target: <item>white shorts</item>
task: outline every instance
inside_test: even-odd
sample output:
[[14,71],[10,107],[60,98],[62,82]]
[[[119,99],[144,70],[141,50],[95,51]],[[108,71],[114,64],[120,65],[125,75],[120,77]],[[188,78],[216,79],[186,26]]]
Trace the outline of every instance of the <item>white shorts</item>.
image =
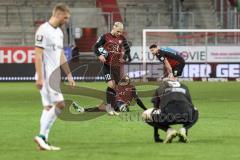
[[60,93],[52,89],[46,81],[45,81],[41,90],[40,91],[42,101],[42,105],[45,107],[47,106],[51,106],[59,102],[64,101],[64,99],[62,93]]

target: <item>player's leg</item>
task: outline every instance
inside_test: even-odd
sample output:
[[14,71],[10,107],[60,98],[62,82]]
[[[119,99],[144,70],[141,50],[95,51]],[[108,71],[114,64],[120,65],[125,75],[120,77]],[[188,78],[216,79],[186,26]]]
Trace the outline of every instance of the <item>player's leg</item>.
[[[60,115],[65,106],[66,106],[64,101],[57,101],[59,102],[55,102],[54,108],[53,106],[49,111],[49,113],[47,117],[47,120],[49,124],[47,128],[47,134],[49,134],[51,129],[51,128],[59,115]],[[47,142],[51,148],[51,150],[59,150],[62,148],[54,146],[49,143],[49,141],[47,141]],[[59,99],[61,100],[64,98]]]
[[[111,67],[111,69],[112,77],[115,83],[114,89],[116,86],[124,76],[123,73],[123,65],[119,65],[121,66],[117,66]],[[116,98],[114,101],[114,111],[118,111],[119,111],[116,104]],[[123,107],[123,111],[124,109],[125,108],[127,112],[128,110],[127,104],[126,103],[125,107],[123,106],[124,108]],[[114,113],[116,114],[114,115],[119,115],[119,113],[115,112]],[[116,91],[115,93],[115,98],[116,96]]]
[[[59,102],[55,102],[55,104],[48,112],[45,118],[45,124],[48,124],[43,126],[43,130],[45,130],[46,143],[50,146],[51,150],[60,150],[60,148],[55,146],[51,145],[48,140],[48,136],[50,132],[51,128],[56,120],[57,118],[60,114],[65,106],[65,105],[64,101],[57,101]],[[60,98],[60,100],[63,100],[63,98]]]
[[47,143],[48,135],[49,131],[48,130],[48,126],[49,124],[47,120],[46,120],[50,110],[51,110],[52,106],[49,98],[47,92],[45,85],[44,83],[43,87],[40,92],[42,100],[43,108],[42,114],[40,120],[40,130],[39,135],[37,135],[34,139],[34,140],[38,145],[39,149],[44,150],[51,150],[51,148]]
[[154,120],[156,121],[154,125],[154,127],[162,130],[163,131],[167,133],[165,140],[162,142],[166,144],[167,143],[171,143],[174,138],[176,137],[178,132],[176,132],[178,131],[174,129],[169,126],[175,123],[173,123],[168,121],[168,119],[165,114],[160,113],[157,117],[159,118],[158,121],[155,117]]
[[160,114],[161,110],[159,109],[154,108],[150,108],[150,109],[145,110],[142,115],[142,117],[146,123],[153,127],[154,129],[154,141],[157,142],[163,142],[162,138],[161,140],[158,132],[158,129],[162,129],[163,131],[167,131],[168,129],[169,128],[170,128],[168,124],[164,124],[160,123],[162,121],[157,119],[160,117],[156,114]]
[[51,148],[47,142],[48,142],[48,140],[49,130],[47,128],[48,124],[46,120],[46,118],[50,109],[53,107],[51,106],[47,106],[43,108],[42,114],[40,120],[40,130],[39,135],[37,135],[34,139],[34,141],[38,144],[38,148],[41,150],[51,150]]
[[84,108],[78,104],[78,103],[74,101],[72,104],[73,108],[78,112],[82,113],[87,112],[101,112],[106,111],[106,107],[104,103],[100,104],[99,106],[93,107]]
[[157,143],[162,143],[163,141],[163,139],[161,139],[158,131],[161,127],[162,126],[159,127],[157,123],[151,122],[146,122],[151,126],[152,126],[154,130],[154,135],[153,133],[154,139],[154,141]]
[[199,115],[199,114],[198,110],[194,109],[190,115],[191,116],[186,117],[188,118],[187,122],[184,123],[182,128],[179,129],[178,134],[179,138],[179,142],[186,143],[189,141],[187,135],[188,137],[188,130],[197,122]]
[[46,118],[50,109],[53,107],[51,106],[45,106],[47,107],[42,107],[44,108],[42,112],[42,114],[40,120],[40,131],[39,135],[40,135],[45,139],[43,140],[48,141],[49,130],[44,129],[47,128],[44,126],[48,125],[46,123]]
[[[61,112],[61,111],[65,106],[64,100],[62,94],[55,91],[50,88],[46,81],[43,86],[43,87],[40,92],[41,93],[43,106],[53,106],[50,108],[51,107],[46,107],[49,109],[43,111],[43,114],[41,118],[40,131],[40,135],[35,137],[35,141],[37,142],[41,149],[48,150],[60,150],[60,148],[49,145],[48,146],[48,136],[50,132],[52,126],[57,118],[57,117]],[[41,137],[42,141],[39,141]],[[45,144],[43,142],[44,140]]]
[[108,86],[108,87],[106,91],[106,98],[107,104],[106,109],[110,115],[119,115],[119,113],[118,113],[114,110],[115,106],[116,95],[115,88],[115,81],[113,80],[111,80],[107,82]]
[[165,143],[171,143],[173,139],[177,136],[178,132],[174,129],[172,128],[168,128],[167,131],[167,135],[163,143],[167,144]]
[[56,103],[56,106],[52,107],[47,111],[43,111],[44,115],[41,118],[40,130],[40,134],[36,137],[35,136],[35,140],[38,144],[41,149],[46,150],[61,150],[59,149],[61,148],[50,145],[49,141],[48,140],[48,136],[50,132],[51,128],[56,120],[58,115],[60,114],[62,109],[63,109],[64,103],[65,102],[60,102]]
[[125,112],[129,112],[128,104],[127,104],[122,101],[116,101],[115,110],[116,111]]
[[159,128],[158,127],[154,127],[154,141],[157,143],[162,143],[163,141],[163,139],[161,139],[159,134],[158,131]]
[[[164,141],[164,143],[171,143],[174,138],[176,137],[178,132],[174,129],[169,126],[176,123],[175,122],[169,119],[169,116],[167,112],[166,114],[166,112],[159,109],[154,109],[156,110],[153,110],[151,114],[154,125],[154,127],[156,127],[166,132],[167,133],[166,137]],[[167,108],[168,108],[169,105],[168,105],[166,106],[164,107]],[[171,114],[171,111],[170,112]]]
[[174,78],[175,77],[177,77],[181,76],[185,65],[184,61],[183,63],[181,63],[177,65],[172,69],[173,73]]
[[153,97],[152,97],[151,101],[153,104],[154,108],[158,108],[160,103],[160,99],[158,94],[158,90],[156,89]]
[[187,133],[188,129],[192,127],[196,122],[198,118],[198,114],[197,110],[194,110],[192,106],[188,103],[184,101],[180,102],[180,101],[177,103],[169,103],[165,108],[165,112],[172,115],[174,118],[174,120],[172,120],[172,124],[183,124],[183,127],[180,129],[179,130],[177,134],[179,138],[179,142],[184,142],[184,143],[188,142]]
[[[167,115],[165,116],[168,117],[166,123],[169,123],[169,125],[182,124],[183,124],[183,120],[185,123],[186,116],[190,113],[192,109],[190,108],[191,106],[187,103],[183,101],[173,101],[169,103],[164,108],[164,109],[163,113]],[[167,143],[171,142],[171,139],[176,137],[177,136],[181,137],[182,130],[181,129],[177,132],[175,129],[169,128],[167,131],[167,136],[165,142]],[[188,120],[187,118],[187,122],[188,124]],[[184,136],[185,138],[187,137],[185,136]],[[169,139],[170,141],[167,140]]]
[[76,101],[73,101],[71,106],[78,112],[82,113],[85,112],[85,109],[79,105]]
[[[116,92],[115,91],[115,82],[112,75],[111,67],[108,65],[104,64],[103,69],[104,76],[107,83],[107,87],[108,86],[106,90],[106,100],[107,104],[106,106],[106,110],[110,115],[114,115],[115,113],[114,109],[115,101]],[[117,116],[117,113],[116,114]]]
[[154,124],[155,128],[157,128],[162,130],[167,133],[165,140],[162,142],[166,144],[167,143],[171,143],[174,138],[176,137],[178,132],[176,132],[178,131],[170,127],[170,124],[173,124],[169,122],[168,123],[167,118],[166,120],[157,122]]
[[153,127],[154,131],[153,138],[154,136],[154,141],[157,143],[162,143],[163,141],[163,139],[161,139],[158,131],[160,129],[157,123],[153,122],[145,122],[148,124]]

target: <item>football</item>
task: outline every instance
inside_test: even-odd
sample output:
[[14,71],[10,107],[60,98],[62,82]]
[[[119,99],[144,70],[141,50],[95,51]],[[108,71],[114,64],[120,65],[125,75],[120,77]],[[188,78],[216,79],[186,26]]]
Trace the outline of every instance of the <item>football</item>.
[[101,47],[98,49],[101,54],[106,58],[108,57],[108,52],[102,47]]

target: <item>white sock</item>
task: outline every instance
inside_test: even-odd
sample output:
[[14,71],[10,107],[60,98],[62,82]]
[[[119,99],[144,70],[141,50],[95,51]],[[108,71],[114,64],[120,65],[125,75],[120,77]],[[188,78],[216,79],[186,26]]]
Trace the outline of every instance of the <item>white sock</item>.
[[44,126],[48,125],[46,123],[46,119],[45,121],[48,111],[49,110],[43,109],[42,114],[40,120],[40,133],[38,134],[43,135],[45,136],[46,134],[46,130],[44,129],[45,127]]
[[46,131],[45,138],[47,139],[45,139],[47,143],[48,141],[48,139],[50,130],[49,127]]
[[45,137],[47,142],[48,142],[49,132],[50,134],[50,129],[54,123],[57,118],[57,116],[56,116],[54,117],[53,117],[51,121],[49,123],[48,127],[46,131]]
[[61,109],[60,109],[56,107],[52,107],[49,111],[48,110],[46,114],[43,118],[41,125],[40,134],[44,135],[46,138],[46,140],[48,140],[48,136],[51,128],[57,118],[57,116],[61,113]]

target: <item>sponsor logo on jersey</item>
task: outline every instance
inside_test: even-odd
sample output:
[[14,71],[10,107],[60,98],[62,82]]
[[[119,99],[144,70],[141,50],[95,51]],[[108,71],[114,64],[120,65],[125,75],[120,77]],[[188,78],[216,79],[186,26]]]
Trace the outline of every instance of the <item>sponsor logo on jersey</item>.
[[43,40],[43,36],[41,35],[37,35],[36,38],[37,43],[38,42],[42,42]]

